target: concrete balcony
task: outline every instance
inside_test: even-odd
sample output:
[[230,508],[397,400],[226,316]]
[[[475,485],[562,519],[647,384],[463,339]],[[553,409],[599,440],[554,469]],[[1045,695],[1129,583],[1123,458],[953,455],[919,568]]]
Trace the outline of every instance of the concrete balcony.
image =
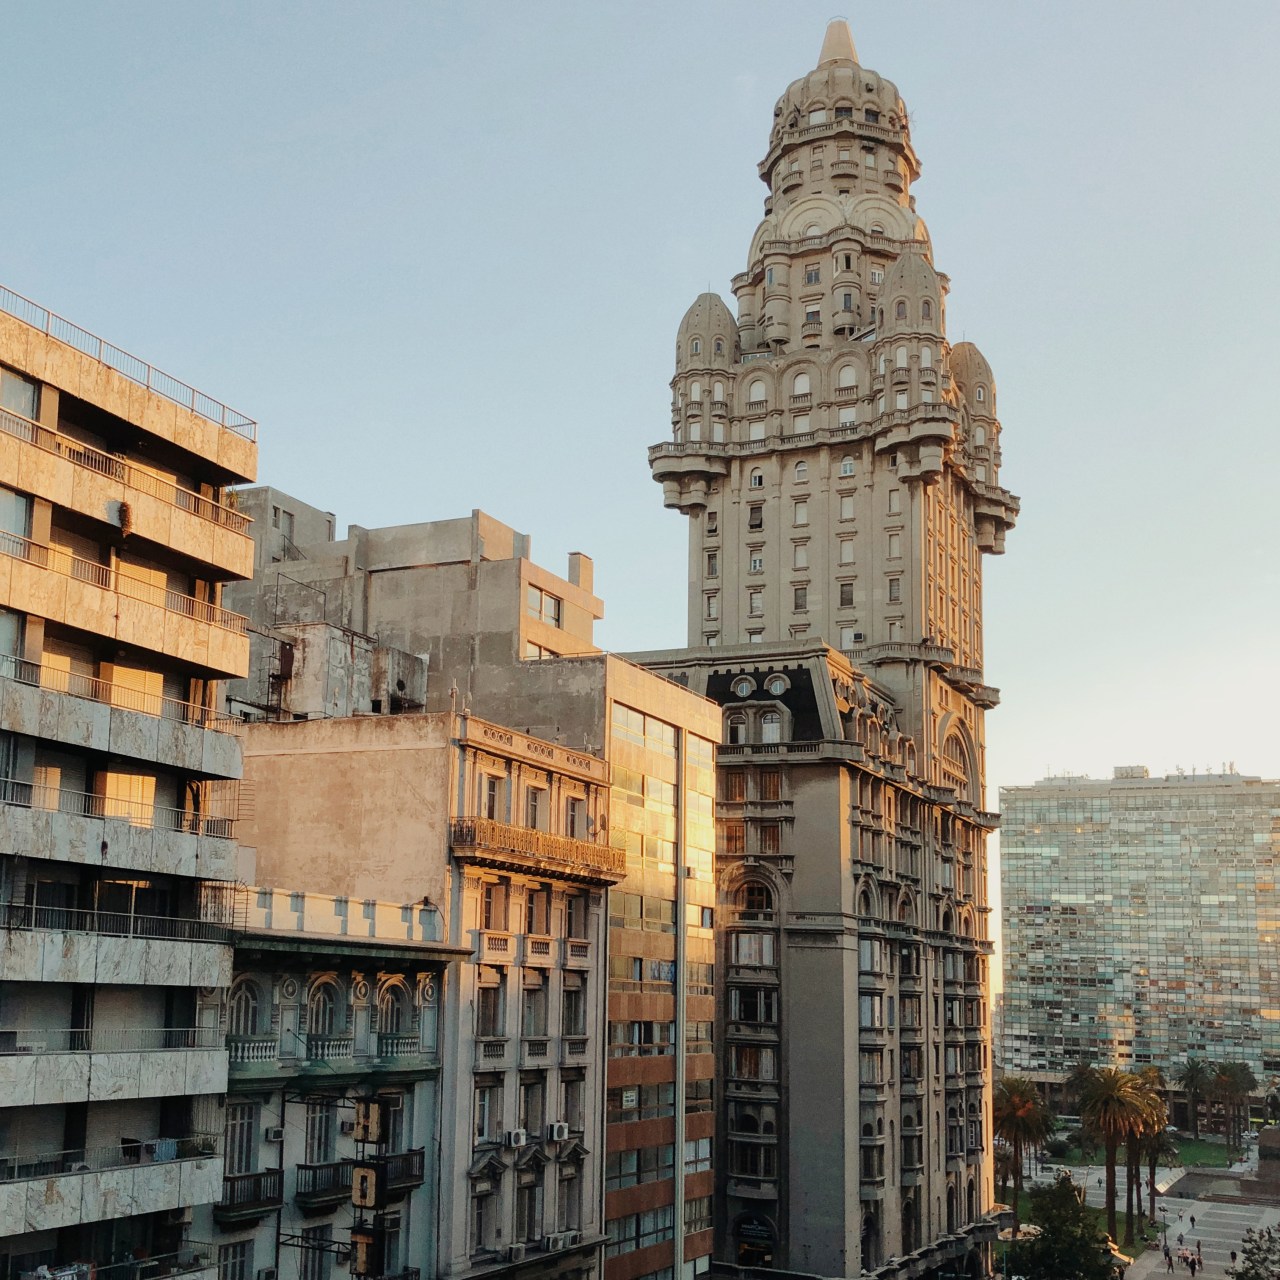
[[524,1037],[521,1042],[521,1067],[531,1069],[548,1067],[552,1062],[550,1039],[546,1036]]
[[526,935],[523,939],[521,950],[520,962],[524,967],[553,968],[555,963],[555,951],[552,938],[546,936]]
[[4,409],[0,413],[0,468],[21,490],[98,521],[127,503],[131,530],[142,538],[172,549],[234,577],[251,578],[253,570],[253,543],[248,535],[251,519],[234,509],[208,499],[119,456],[96,449]]
[[587,883],[608,885],[619,882],[626,874],[625,851],[605,845],[482,818],[468,818],[452,822],[451,843],[455,857],[471,863],[524,873],[529,872]]
[[0,1029],[0,1095],[9,1105],[20,1106],[225,1093],[228,1063],[221,1034],[216,1028],[62,1029]]
[[591,967],[593,962],[593,952],[591,940],[585,939],[577,939],[567,938],[562,940],[562,963],[564,967],[574,969],[587,969]]
[[213,708],[139,691],[122,685],[0,655],[0,711],[8,728],[65,744],[153,762],[214,777],[234,778],[240,774],[241,750],[228,722],[217,717]]
[[253,1172],[225,1175],[222,1180],[221,1197],[213,1204],[213,1217],[221,1226],[254,1222],[283,1204],[283,1172],[279,1168]]
[[589,1053],[589,1040],[584,1036],[566,1036],[561,1040],[560,1053],[560,1065],[565,1066],[583,1065],[587,1062]]
[[184,1138],[124,1139],[110,1146],[35,1155],[0,1156],[0,1237],[184,1208],[214,1202],[218,1197],[223,1170],[218,1135],[194,1135]]
[[9,981],[170,986],[230,986],[232,951],[228,924],[186,918],[132,916],[88,910],[37,907],[9,903],[0,910],[0,970]]
[[207,602],[138,579],[117,568],[81,559],[60,550],[3,532],[0,536],[0,604],[137,648],[187,661],[218,677],[239,677],[248,669],[248,643],[246,618]]
[[189,1280],[213,1280],[217,1273],[217,1245],[188,1240],[176,1253],[150,1256],[144,1260],[132,1260],[104,1265],[94,1261],[81,1261],[52,1264],[39,1271],[19,1272],[19,1280],[48,1280],[49,1275],[58,1276],[67,1268],[75,1269],[67,1274],[90,1275],[95,1280],[168,1280],[172,1277],[182,1276]]
[[495,1070],[505,1068],[508,1064],[508,1041],[506,1037],[484,1036],[477,1036],[475,1043],[475,1069],[480,1070]]
[[0,778],[0,844],[32,858],[104,868],[174,874],[209,880],[229,880],[234,876],[236,845],[230,837],[231,820],[112,800],[99,795],[58,790]]

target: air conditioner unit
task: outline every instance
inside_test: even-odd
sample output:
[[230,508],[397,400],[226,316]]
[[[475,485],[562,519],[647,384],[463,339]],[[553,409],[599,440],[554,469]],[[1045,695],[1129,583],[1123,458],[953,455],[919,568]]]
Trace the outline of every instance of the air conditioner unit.
[[256,1272],[256,1280],[278,1280],[278,1269],[274,1267],[259,1268]]
[[853,634],[853,642],[856,646],[865,643],[865,633],[856,630]]
[[350,1136],[354,1133],[355,1127],[355,1122],[350,1120],[344,1120],[340,1122],[340,1131],[343,1136]]
[[565,1247],[571,1247],[580,1244],[582,1239],[582,1232],[577,1230],[564,1233]]
[[555,1142],[562,1142],[568,1140],[569,1136],[569,1125],[564,1122],[557,1122],[549,1125],[547,1134],[548,1140]]
[[563,1234],[551,1234],[543,1237],[542,1244],[544,1249],[549,1252],[557,1251],[563,1248],[565,1238]]
[[275,1143],[282,1143],[285,1138],[285,1131],[283,1126],[270,1126],[265,1131],[265,1141]]
[[508,1247],[507,1252],[507,1260],[511,1262],[523,1262],[526,1252],[526,1245],[522,1244],[513,1244]]
[[522,1129],[515,1129],[517,1130],[508,1131],[505,1136],[504,1145],[513,1148],[518,1148],[527,1145],[528,1141],[528,1132]]
[[166,1216],[166,1221],[172,1225],[188,1225],[192,1223],[193,1219],[193,1211],[191,1206],[170,1209]]

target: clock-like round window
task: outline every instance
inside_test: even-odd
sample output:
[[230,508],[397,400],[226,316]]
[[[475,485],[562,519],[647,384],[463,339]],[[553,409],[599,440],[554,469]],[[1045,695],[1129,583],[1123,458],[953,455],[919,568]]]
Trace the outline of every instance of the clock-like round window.
[[749,696],[754,691],[755,687],[754,681],[747,677],[740,677],[734,681],[732,687],[733,691],[737,696],[745,698]]
[[785,677],[780,675],[775,675],[770,677],[766,684],[767,691],[772,695],[779,696],[786,692],[790,684]]

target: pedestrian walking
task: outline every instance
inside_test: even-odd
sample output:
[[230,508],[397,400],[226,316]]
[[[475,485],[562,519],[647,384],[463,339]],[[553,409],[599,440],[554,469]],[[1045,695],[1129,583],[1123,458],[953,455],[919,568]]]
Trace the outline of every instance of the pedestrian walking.
[[1196,1276],[1197,1266],[1197,1261],[1195,1257],[1191,1257],[1189,1260],[1189,1269],[1192,1277]]
[[1177,1237],[1177,1242],[1180,1248],[1181,1249],[1184,1244],[1184,1237],[1182,1233],[1179,1233]]
[[1195,1214],[1191,1214],[1189,1219],[1191,1228],[1194,1230],[1196,1222]]
[[1196,1252],[1197,1258],[1201,1258],[1201,1241],[1197,1239],[1196,1244]]

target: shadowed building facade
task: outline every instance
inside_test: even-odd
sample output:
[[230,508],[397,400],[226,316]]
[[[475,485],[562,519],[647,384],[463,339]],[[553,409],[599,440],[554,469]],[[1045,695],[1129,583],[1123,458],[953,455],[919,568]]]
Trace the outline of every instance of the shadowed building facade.
[[935,268],[931,242],[909,190],[920,169],[896,86],[860,65],[846,24],[830,24],[816,69],[791,85],[777,103],[760,176],[769,190],[744,271],[733,279],[738,316],[714,293],[697,298],[678,330],[671,439],[648,452],[665,504],[689,518],[689,650],[630,656],[721,705],[723,730],[717,768],[717,1256],[722,1262],[836,1276],[982,1274],[998,1220],[992,1211],[986,834],[997,822],[984,808],[984,714],[999,698],[983,677],[982,555],[1001,552],[1019,504],[999,483],[1000,439],[994,376],[978,349],[946,340],[947,277]]

